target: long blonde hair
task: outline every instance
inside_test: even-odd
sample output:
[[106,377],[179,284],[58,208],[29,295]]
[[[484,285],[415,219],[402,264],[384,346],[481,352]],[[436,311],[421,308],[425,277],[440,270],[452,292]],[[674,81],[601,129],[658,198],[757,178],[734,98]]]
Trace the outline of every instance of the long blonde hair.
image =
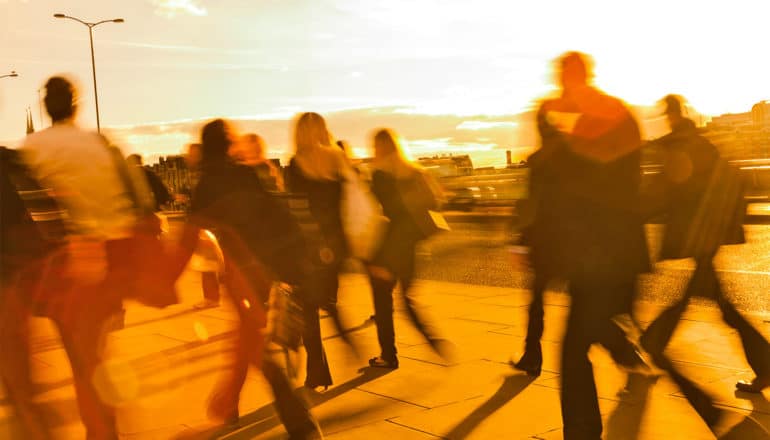
[[322,116],[313,112],[308,112],[300,115],[296,122],[294,131],[295,151],[294,159],[302,172],[308,178],[318,180],[342,180],[347,163],[342,150],[335,146],[334,140]]
[[375,155],[373,163],[374,169],[383,171],[391,174],[398,179],[405,179],[410,177],[420,170],[418,166],[409,162],[405,157],[397,135],[393,130],[385,128],[376,131],[373,137],[374,141]]

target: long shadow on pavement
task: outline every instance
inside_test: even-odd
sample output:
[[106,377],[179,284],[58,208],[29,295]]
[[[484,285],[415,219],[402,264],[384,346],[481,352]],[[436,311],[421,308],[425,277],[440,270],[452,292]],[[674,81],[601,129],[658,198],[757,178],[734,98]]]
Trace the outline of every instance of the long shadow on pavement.
[[[238,426],[233,427],[227,426],[221,426],[199,432],[182,434],[174,438],[178,440],[194,440],[215,439],[223,437],[233,440],[242,440],[251,439],[282,424],[276,415],[272,402],[241,417]],[[366,383],[390,373],[392,370],[378,368],[366,367],[359,369],[360,375],[325,392],[321,393],[311,392],[307,399],[308,405],[312,408],[331,400]],[[301,388],[294,392],[300,392]]]
[[493,395],[458,424],[448,433],[443,437],[449,439],[461,439],[465,438],[487,418],[511,400],[525,389],[530,384],[534,381],[533,377],[519,374],[507,376],[502,384]]
[[637,438],[639,434],[642,420],[651,388],[658,381],[659,376],[653,376],[651,377],[638,374],[629,374],[627,378],[624,394],[621,398],[620,402],[610,415],[607,421],[606,434],[607,440]]

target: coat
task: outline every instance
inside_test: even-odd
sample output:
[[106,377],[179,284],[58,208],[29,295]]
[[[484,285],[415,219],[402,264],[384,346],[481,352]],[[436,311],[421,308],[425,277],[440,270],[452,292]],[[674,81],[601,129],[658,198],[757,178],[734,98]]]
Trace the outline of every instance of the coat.
[[700,134],[692,121],[686,119],[672,128],[671,133],[657,140],[664,152],[663,184],[664,188],[664,206],[666,217],[661,254],[661,259],[714,256],[721,245],[744,243],[743,221],[745,214],[744,185],[737,171],[731,168],[720,156],[716,147]]

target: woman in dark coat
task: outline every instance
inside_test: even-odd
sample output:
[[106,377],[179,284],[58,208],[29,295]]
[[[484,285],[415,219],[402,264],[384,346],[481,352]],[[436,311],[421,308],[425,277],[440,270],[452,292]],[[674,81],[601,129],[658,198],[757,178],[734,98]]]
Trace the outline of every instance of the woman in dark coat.
[[406,161],[394,133],[386,129],[377,131],[374,137],[375,158],[373,163],[372,188],[374,194],[382,206],[384,215],[390,220],[381,247],[368,267],[374,299],[376,325],[381,354],[369,360],[371,366],[387,368],[398,368],[393,321],[393,289],[399,281],[410,320],[436,351],[445,356],[449,342],[439,337],[434,329],[416,311],[411,288],[415,272],[415,249],[420,242],[437,230],[427,210],[438,208],[440,190],[427,173]]
[[180,273],[193,251],[201,229],[215,229],[225,258],[226,273],[225,284],[239,315],[239,338],[236,361],[228,380],[215,394],[210,406],[210,414],[231,423],[237,421],[239,395],[243,385],[249,362],[260,369],[269,383],[276,399],[275,403],[278,415],[292,438],[309,438],[320,433],[316,423],[301,400],[295,394],[281,367],[264,354],[265,343],[262,330],[266,319],[263,307],[273,278],[297,286],[300,298],[306,288],[310,268],[307,250],[299,229],[285,206],[264,190],[253,168],[233,163],[228,156],[228,149],[233,142],[233,136],[226,121],[218,119],[207,124],[202,130],[202,154],[200,179],[193,192],[190,216],[182,235],[182,251],[176,271]]
[[325,309],[330,315],[345,341],[349,343],[337,312],[337,293],[339,286],[338,276],[347,254],[347,244],[342,226],[341,213],[342,182],[352,169],[342,150],[336,147],[323,118],[318,113],[303,113],[297,119],[295,129],[295,154],[289,163],[286,185],[294,202],[300,201],[307,204],[309,218],[302,222],[304,233],[310,247],[314,266],[310,291],[306,292],[304,344],[307,352],[307,376],[304,385],[309,388],[326,387],[333,384],[320,333],[319,309]]

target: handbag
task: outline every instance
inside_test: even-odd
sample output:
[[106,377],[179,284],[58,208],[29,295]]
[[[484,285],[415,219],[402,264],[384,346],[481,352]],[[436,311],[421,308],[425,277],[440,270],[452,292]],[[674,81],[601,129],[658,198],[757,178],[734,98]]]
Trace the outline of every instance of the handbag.
[[366,261],[370,261],[381,244],[387,229],[388,219],[383,215],[381,206],[367,185],[358,176],[354,175],[344,181],[342,185],[341,218],[343,227],[350,253],[354,257]]
[[275,282],[270,291],[268,305],[267,330],[268,340],[280,346],[285,349],[297,351],[301,343],[304,321],[302,315],[302,307],[296,298],[294,289],[288,284],[280,282]]
[[407,210],[424,238],[430,237],[441,231],[448,231],[450,228],[443,215],[439,210],[442,203],[443,197],[439,186],[425,170],[419,170],[413,177],[398,181],[399,192]]
[[161,239],[161,219],[153,212],[155,203],[144,173],[139,167],[134,166],[130,167],[118,148],[107,146],[112,157],[117,172],[135,208],[137,220],[130,236],[122,240],[116,240],[112,245],[118,248],[114,254],[119,255],[118,267],[114,268],[115,274],[114,281],[115,288],[119,289],[124,299],[132,299],[151,307],[161,308],[178,303],[178,296],[175,286],[175,275],[167,268],[171,267],[171,257]]

